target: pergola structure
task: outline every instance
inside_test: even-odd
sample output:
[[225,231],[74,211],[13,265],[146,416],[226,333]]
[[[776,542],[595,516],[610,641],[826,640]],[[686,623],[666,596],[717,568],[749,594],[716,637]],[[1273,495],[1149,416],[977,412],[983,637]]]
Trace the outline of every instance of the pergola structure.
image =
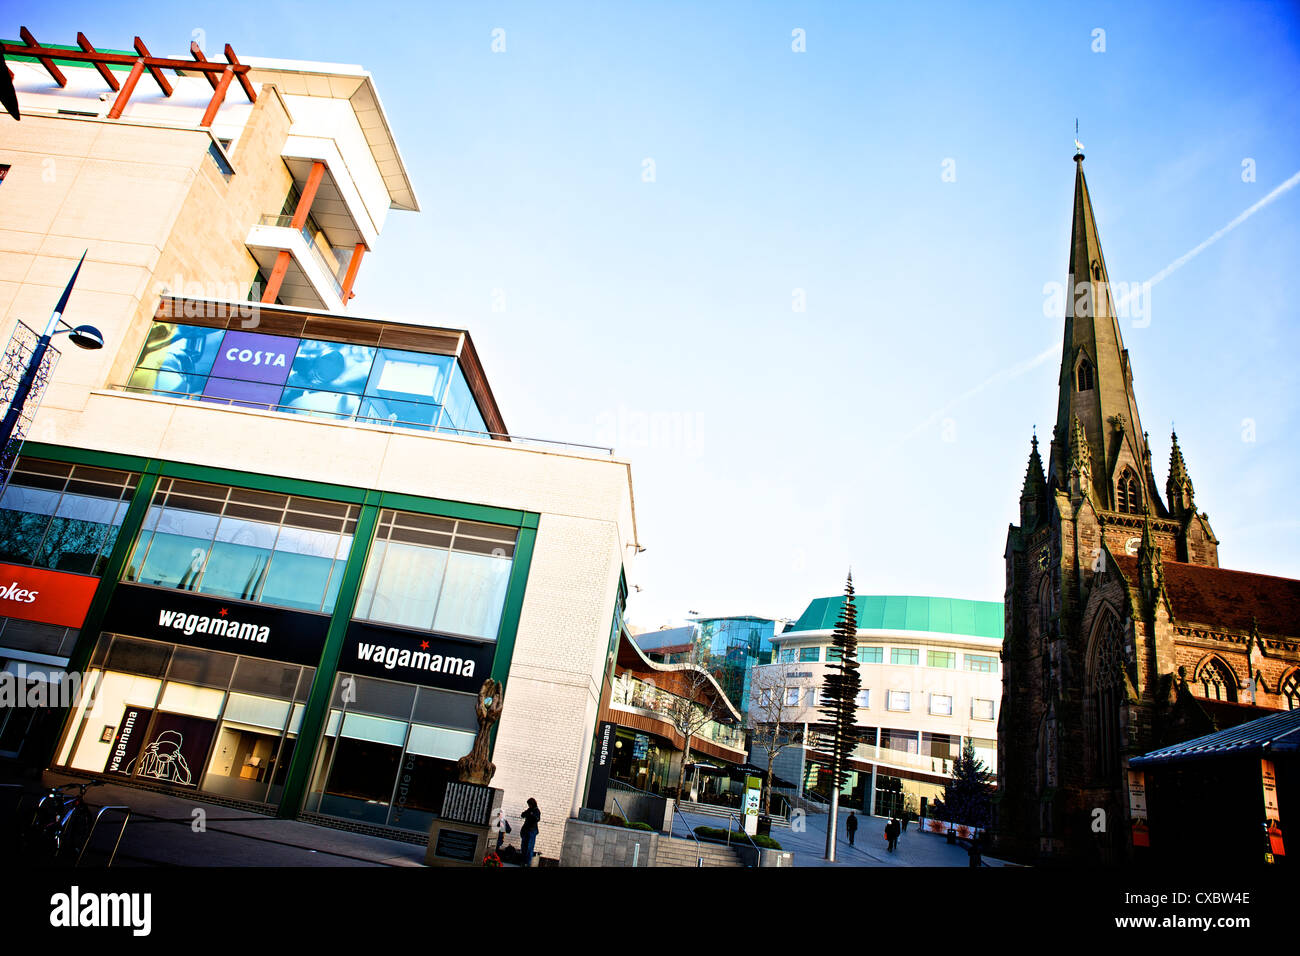
[[[93,65],[107,84],[117,95],[107,115],[111,120],[121,117],[141,77],[147,71],[166,97],[172,96],[173,88],[163,70],[201,72],[214,90],[199,126],[210,128],[233,80],[237,81],[250,102],[256,102],[256,93],[248,78],[249,66],[240,64],[230,44],[224,46],[225,62],[208,60],[196,42],[189,47],[193,60],[153,57],[140,37],[134,37],[134,48],[138,55],[98,51],[81,31],[77,35],[78,50],[42,46],[25,25],[19,30],[24,45],[0,43],[5,54],[32,57],[40,63],[61,89],[67,85],[67,79],[55,60],[87,63]],[[120,82],[109,65],[132,67],[124,82]]]

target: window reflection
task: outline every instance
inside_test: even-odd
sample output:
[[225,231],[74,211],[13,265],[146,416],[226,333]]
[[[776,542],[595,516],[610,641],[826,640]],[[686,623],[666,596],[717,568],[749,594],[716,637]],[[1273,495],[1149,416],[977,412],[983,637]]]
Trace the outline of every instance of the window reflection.
[[86,574],[101,574],[114,543],[139,477],[128,472],[20,458],[0,502],[0,561]]
[[454,356],[194,326],[155,322],[128,384],[129,389],[256,408],[265,408],[337,420],[356,420],[455,433],[483,433],[487,428],[472,391]]
[[381,514],[354,615],[360,619],[492,640],[496,638],[510,575],[517,529],[385,510]]
[[159,485],[128,568],[126,580],[331,614],[356,525],[356,506],[291,496],[167,479]]

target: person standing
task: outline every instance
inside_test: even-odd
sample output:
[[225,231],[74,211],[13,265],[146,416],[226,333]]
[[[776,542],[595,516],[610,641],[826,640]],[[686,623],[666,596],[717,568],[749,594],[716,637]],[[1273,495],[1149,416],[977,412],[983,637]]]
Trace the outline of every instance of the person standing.
[[897,847],[897,842],[900,830],[900,826],[897,818],[892,818],[886,827],[886,836],[888,840],[888,845],[887,847],[890,852],[895,852]]
[[540,812],[535,798],[530,797],[527,801],[527,809],[520,815],[524,822],[520,830],[521,846],[523,861],[522,865],[526,867],[531,866],[536,837],[539,829]]
[[855,813],[851,811],[846,823],[847,832],[850,845],[853,847],[858,823]]

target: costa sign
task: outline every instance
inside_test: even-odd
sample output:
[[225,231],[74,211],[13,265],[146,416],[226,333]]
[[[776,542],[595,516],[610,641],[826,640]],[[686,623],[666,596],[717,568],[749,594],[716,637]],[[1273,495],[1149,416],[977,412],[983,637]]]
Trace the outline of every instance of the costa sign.
[[85,575],[0,563],[0,616],[68,627],[81,627],[99,583],[99,579]]

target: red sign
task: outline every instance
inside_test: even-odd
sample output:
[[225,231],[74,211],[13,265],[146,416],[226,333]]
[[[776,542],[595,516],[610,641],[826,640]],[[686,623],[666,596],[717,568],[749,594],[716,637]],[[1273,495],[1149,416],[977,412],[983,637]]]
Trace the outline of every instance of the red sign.
[[99,578],[82,575],[0,563],[0,617],[8,617],[68,627],[81,627],[99,583]]
[[1149,829],[1145,821],[1141,819],[1133,820],[1132,829],[1132,841],[1134,847],[1150,847],[1150,842]]

